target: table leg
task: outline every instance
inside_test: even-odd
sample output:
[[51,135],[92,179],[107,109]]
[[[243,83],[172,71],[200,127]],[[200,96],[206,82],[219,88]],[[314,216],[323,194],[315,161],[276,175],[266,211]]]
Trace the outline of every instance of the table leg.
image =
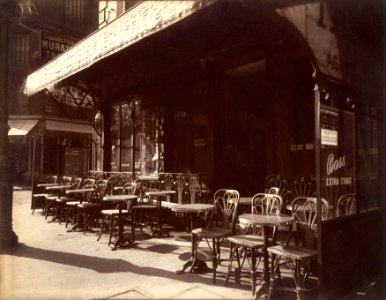
[[161,207],[162,207],[161,203],[162,201],[161,196],[157,196],[157,201],[156,224],[156,228],[151,228],[152,234],[153,236],[157,235],[161,237],[165,234],[168,238],[170,236],[168,232],[163,229],[163,224],[161,220]]
[[[114,244],[114,246],[112,249],[112,250],[116,250],[119,246],[119,248],[125,248],[130,247],[134,245],[134,240],[133,229],[132,232],[132,239],[130,239],[124,238],[124,226],[122,218],[122,201],[120,201],[118,207],[119,207],[118,218],[118,237]],[[113,224],[110,225],[113,226]]]
[[[189,260],[185,262],[181,270],[176,271],[176,274],[180,274],[184,273],[187,268],[190,267],[190,272],[207,272],[211,271],[211,270],[204,261],[197,258],[197,235],[196,235],[192,233],[191,236],[192,245],[191,246],[191,256]],[[191,233],[194,228],[193,221],[193,214],[190,214],[190,231]]]
[[268,240],[267,227],[265,226],[262,227],[263,232],[264,244],[263,250],[264,264],[264,279],[265,283],[269,283],[269,258],[267,250],[268,242]]

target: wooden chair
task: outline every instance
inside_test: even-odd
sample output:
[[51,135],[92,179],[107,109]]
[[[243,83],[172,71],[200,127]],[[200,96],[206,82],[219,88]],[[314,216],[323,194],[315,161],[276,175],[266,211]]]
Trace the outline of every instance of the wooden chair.
[[[77,205],[81,203],[79,197],[84,197],[86,198],[82,199],[82,203],[84,203],[88,202],[90,197],[91,197],[91,193],[86,194],[88,195],[82,195],[78,197],[68,197],[66,198],[70,201],[66,201],[65,206],[65,211],[66,229],[68,226],[68,224],[71,220],[71,223],[74,223],[76,213]],[[81,179],[80,188],[93,188],[95,184],[95,179],[91,178],[86,178],[82,180]]]
[[222,243],[225,238],[235,233],[237,212],[238,204],[240,196],[238,190],[228,189],[218,189],[213,196],[214,202],[214,209],[209,222],[206,228],[196,228],[192,230],[193,250],[194,256],[197,256],[197,252],[199,244],[203,239],[206,241],[212,255],[213,279],[213,283],[216,283],[216,272],[217,266],[221,261],[221,257],[220,248]]
[[102,204],[103,197],[106,195],[107,181],[108,180],[98,180],[95,185],[95,191],[93,192],[89,202],[81,202],[83,203],[77,205],[77,209],[83,220],[83,222],[84,234],[85,234],[89,224],[89,221],[92,217],[97,218],[100,212]]
[[[317,218],[317,202],[316,198],[307,197],[305,201],[294,202],[292,209],[297,230],[301,232],[301,246],[294,246],[289,244],[291,233],[285,245],[277,245],[268,247],[267,251],[271,254],[273,263],[273,269],[270,278],[270,287],[268,299],[270,299],[274,290],[274,281],[275,277],[279,272],[282,265],[280,261],[284,260],[286,264],[290,269],[294,280],[295,286],[294,290],[296,293],[298,300],[302,299],[302,292],[304,289],[304,285],[310,273],[312,261],[317,258],[316,242],[317,228],[316,220]],[[322,215],[322,219],[326,219],[328,212],[328,204],[326,200],[322,198]]]
[[[66,219],[66,211],[67,207],[65,204],[68,202],[73,201],[73,199],[65,196],[63,196],[55,199],[58,212],[57,213],[59,221],[59,224],[61,224],[61,221]],[[73,177],[75,178],[71,178],[71,180],[67,180],[66,184],[70,184],[71,186],[70,190],[71,189],[78,189],[80,186],[82,179],[81,177]]]
[[136,194],[138,197],[138,201],[133,207],[133,217],[135,221],[135,227],[139,227],[142,232],[142,228],[148,225],[152,226],[155,221],[158,208],[156,201],[146,196],[146,192],[155,190],[159,190],[163,189],[161,181],[144,180],[137,183],[133,183],[134,190],[133,194]]
[[356,195],[353,193],[349,193],[343,195],[338,199],[336,207],[336,215],[337,217],[354,214],[356,213]]
[[[261,260],[262,256],[258,255],[258,251],[262,249],[264,245],[264,239],[261,228],[244,226],[243,232],[238,235],[234,235],[227,238],[230,243],[230,255],[228,268],[228,272],[225,283],[227,285],[230,277],[234,272],[234,275],[241,273],[245,261],[247,260],[251,276],[252,288],[252,297],[255,293],[256,279],[256,270]],[[260,214],[279,214],[282,208],[282,199],[278,194],[258,193],[251,198],[251,213]],[[269,238],[271,244],[275,242],[276,228],[273,228]],[[237,267],[235,272],[232,271],[232,265],[235,259],[237,262]]]
[[[111,241],[114,234],[114,230],[115,224],[119,226],[118,222],[119,210],[119,203],[113,209],[102,209],[101,212],[102,217],[101,228],[97,241],[99,241],[101,237],[104,232],[104,229],[108,224],[110,228],[110,232],[108,246],[111,244]],[[122,215],[126,222],[130,222],[132,229],[132,236],[134,229],[134,222],[132,214],[133,212],[133,201],[127,201],[127,207],[121,211],[121,215]],[[134,194],[134,188],[129,188],[127,184],[123,189],[123,193],[128,194]],[[102,207],[103,208],[103,204]]]

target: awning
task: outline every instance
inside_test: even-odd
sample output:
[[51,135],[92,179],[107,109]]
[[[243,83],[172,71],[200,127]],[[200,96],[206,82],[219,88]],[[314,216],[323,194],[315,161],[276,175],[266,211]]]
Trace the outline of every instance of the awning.
[[207,0],[203,1],[191,0],[175,0],[171,1],[144,1],[139,4],[109,24],[93,33],[27,77],[23,93],[30,96],[46,88],[52,90],[56,84],[101,60],[135,43],[144,38],[162,30],[171,25],[183,19],[201,9],[217,1],[218,0]]
[[46,130],[55,131],[68,132],[81,133],[92,134],[93,130],[92,126],[85,124],[76,123],[50,120],[46,120]]
[[38,122],[40,120],[8,120],[8,124],[10,128],[8,132],[8,136],[24,136],[28,134]]

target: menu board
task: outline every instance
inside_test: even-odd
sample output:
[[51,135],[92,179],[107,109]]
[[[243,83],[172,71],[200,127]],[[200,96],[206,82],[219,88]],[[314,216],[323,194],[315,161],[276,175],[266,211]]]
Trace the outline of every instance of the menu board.
[[68,176],[83,176],[87,174],[88,170],[89,153],[89,149],[88,148],[76,147],[67,147],[65,148],[64,167],[64,174]]

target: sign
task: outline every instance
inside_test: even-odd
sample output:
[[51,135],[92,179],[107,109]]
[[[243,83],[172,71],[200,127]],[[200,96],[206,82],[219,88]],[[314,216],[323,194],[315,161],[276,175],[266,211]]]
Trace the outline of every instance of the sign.
[[63,37],[58,35],[45,32],[41,32],[41,55],[42,59],[48,59],[50,60],[55,57],[59,54],[62,53],[67,50],[71,47],[76,43],[76,40]]
[[335,130],[323,129],[322,127],[321,132],[321,144],[324,145],[338,146],[338,132]]
[[354,137],[354,114],[350,112],[322,105],[320,118],[321,122],[321,167],[322,189],[323,197],[325,197],[331,207],[335,206],[338,199],[343,193],[355,193],[355,176]]

